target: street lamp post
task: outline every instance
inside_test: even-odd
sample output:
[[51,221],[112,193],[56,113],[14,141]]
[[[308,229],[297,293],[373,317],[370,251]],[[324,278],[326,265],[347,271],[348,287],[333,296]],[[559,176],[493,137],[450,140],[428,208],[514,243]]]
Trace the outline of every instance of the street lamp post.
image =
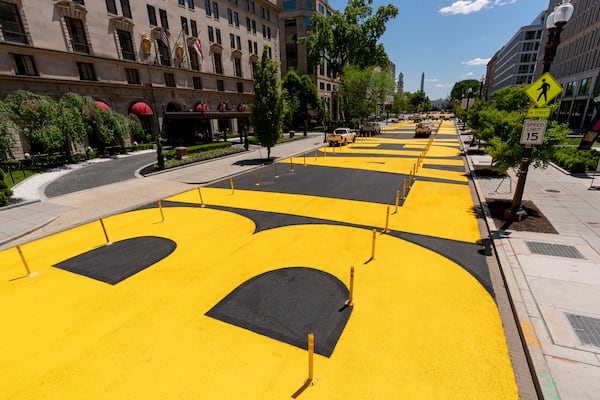
[[[570,19],[575,9],[569,0],[562,0],[561,4],[555,7],[553,12],[548,15],[546,21],[546,28],[548,31],[548,39],[544,50],[543,67],[543,73],[549,72],[553,60],[556,54],[556,51],[560,41],[560,37],[563,27]],[[527,174],[531,159],[533,149],[532,145],[526,145],[524,151],[518,176],[518,180],[510,209],[505,212],[505,219],[520,221],[527,216],[522,207],[522,200]]]

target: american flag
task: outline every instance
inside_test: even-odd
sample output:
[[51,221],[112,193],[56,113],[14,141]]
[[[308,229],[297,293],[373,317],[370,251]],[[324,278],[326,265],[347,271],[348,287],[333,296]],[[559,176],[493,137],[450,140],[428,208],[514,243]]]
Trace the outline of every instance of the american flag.
[[201,42],[199,38],[196,38],[195,42],[194,43],[194,48],[199,55],[203,58],[203,54]]
[[169,42],[168,33],[166,29],[163,29],[161,35],[161,40],[167,47],[169,46]]

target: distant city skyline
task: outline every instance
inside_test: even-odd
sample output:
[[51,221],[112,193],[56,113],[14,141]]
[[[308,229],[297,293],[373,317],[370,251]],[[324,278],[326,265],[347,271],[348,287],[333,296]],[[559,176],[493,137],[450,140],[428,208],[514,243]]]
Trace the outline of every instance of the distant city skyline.
[[[399,8],[398,17],[387,24],[386,32],[381,40],[391,61],[396,64],[396,71],[402,71],[404,75],[404,91],[414,92],[420,89],[421,75],[425,73],[424,88],[425,93],[431,100],[448,97],[455,82],[468,79],[480,80],[485,74],[487,63],[491,57],[507,43],[521,26],[528,25],[548,6],[548,0],[398,0],[390,1],[374,0],[372,6],[375,11],[379,6],[392,3]],[[329,0],[330,5],[341,12],[346,6],[347,0]]]

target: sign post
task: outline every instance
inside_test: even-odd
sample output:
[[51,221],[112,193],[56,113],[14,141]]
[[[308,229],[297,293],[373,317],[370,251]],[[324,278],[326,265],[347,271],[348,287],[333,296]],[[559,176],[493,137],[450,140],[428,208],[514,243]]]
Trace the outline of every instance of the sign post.
[[[520,221],[527,216],[521,205],[528,170],[531,160],[534,145],[543,143],[544,136],[547,124],[547,120],[543,119],[526,119],[524,122],[520,143],[525,145],[518,176],[518,180],[514,195],[510,209],[506,210],[504,215],[506,219]],[[549,72],[545,72],[531,85],[525,91],[536,106],[538,111],[528,112],[528,116],[545,113],[540,107],[544,106],[554,99],[558,94],[562,93],[562,87]]]

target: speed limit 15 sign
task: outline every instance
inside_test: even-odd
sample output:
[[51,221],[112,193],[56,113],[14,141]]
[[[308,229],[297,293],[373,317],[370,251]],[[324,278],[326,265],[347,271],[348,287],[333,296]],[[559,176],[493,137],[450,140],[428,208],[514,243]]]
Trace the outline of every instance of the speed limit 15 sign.
[[521,144],[530,145],[538,145],[543,143],[544,136],[546,129],[547,124],[547,120],[543,119],[525,119],[524,121],[522,133],[520,141]]

